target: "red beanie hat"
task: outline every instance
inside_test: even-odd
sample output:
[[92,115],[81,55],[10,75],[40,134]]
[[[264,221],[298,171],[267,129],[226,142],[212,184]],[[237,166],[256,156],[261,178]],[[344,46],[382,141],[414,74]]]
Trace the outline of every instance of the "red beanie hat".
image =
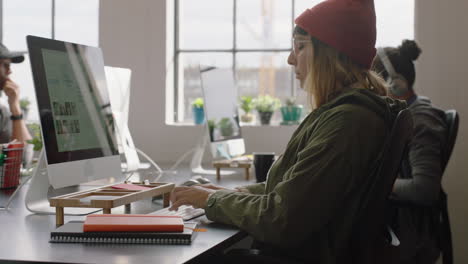
[[300,16],[296,18],[295,23],[310,35],[316,38],[341,52],[363,67],[369,70],[376,52],[375,46],[376,38],[376,22],[374,4],[373,0],[327,0],[303,12]]

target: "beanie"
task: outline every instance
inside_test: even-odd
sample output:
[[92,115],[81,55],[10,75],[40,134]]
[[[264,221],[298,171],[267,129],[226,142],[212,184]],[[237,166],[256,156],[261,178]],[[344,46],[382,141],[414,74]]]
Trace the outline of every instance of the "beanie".
[[295,23],[310,35],[334,48],[340,52],[348,56],[351,60],[369,70],[376,52],[375,46],[376,38],[376,20],[373,0],[327,0],[309,9],[305,10],[300,16],[296,18]]

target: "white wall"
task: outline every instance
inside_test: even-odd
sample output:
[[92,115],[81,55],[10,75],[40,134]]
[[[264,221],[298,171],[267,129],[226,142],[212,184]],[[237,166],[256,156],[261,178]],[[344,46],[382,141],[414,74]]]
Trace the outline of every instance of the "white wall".
[[418,61],[417,70],[416,90],[432,99],[433,103],[444,109],[456,109],[460,115],[460,126],[456,146],[443,181],[444,186],[448,194],[455,258],[455,263],[468,263],[468,169],[468,112],[468,21],[468,0],[449,0],[445,1],[435,0],[416,0],[415,4],[416,14],[415,36],[423,51]]
[[[166,5],[164,0],[101,0],[100,21],[100,44],[103,49],[106,65],[125,67],[133,69],[131,108],[129,125],[136,144],[158,162],[172,162],[188,149],[194,146],[202,131],[200,127],[165,126],[166,71],[173,65],[166,63]],[[464,102],[468,97],[468,36],[467,32],[468,18],[465,13],[468,9],[468,0],[416,0],[416,20],[415,35],[423,50],[417,66],[417,79],[416,88],[420,93],[431,97],[435,104],[445,109],[454,108],[458,110],[461,116],[461,121],[458,141],[444,181],[449,197],[456,263],[468,263],[468,253],[465,249],[468,242],[468,208],[465,204],[468,200],[468,163],[464,159],[468,154],[467,148],[468,142],[468,105]],[[251,127],[243,129],[248,152],[257,151],[269,151],[282,152],[294,128],[290,127],[269,128],[265,127]]]

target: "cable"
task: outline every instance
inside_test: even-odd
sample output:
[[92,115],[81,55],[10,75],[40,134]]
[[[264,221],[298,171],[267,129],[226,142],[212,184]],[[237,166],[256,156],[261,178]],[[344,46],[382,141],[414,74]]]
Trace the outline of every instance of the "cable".
[[[133,149],[134,150],[141,155],[156,168],[158,175],[155,181],[157,181],[161,178],[164,173],[171,173],[176,174],[177,172],[176,170],[182,161],[184,161],[187,156],[196,151],[198,147],[193,147],[195,148],[190,149],[186,152],[179,158],[176,161],[168,170],[162,170],[148,155],[138,148],[134,146],[130,146],[130,144],[128,140],[119,143],[121,144],[125,144],[127,148]],[[120,130],[118,124],[117,126],[116,132],[118,137],[118,138],[122,138],[121,130]],[[134,172],[131,172],[130,175],[125,178],[125,182],[133,176]],[[122,147],[125,151],[125,147],[122,146]]]
[[[126,147],[128,147],[135,150],[136,151],[147,160],[150,164],[154,166],[154,167],[157,171],[157,174],[160,174],[156,177],[155,181],[157,182],[162,176],[164,172],[157,164],[157,163],[152,160],[148,155],[141,150],[136,147],[133,148],[129,146]],[[128,181],[128,179],[132,177],[134,173],[134,171],[128,171],[125,173],[130,173],[130,175],[126,177],[124,181]]]
[[174,164],[174,165],[167,170],[168,171],[176,173],[176,170],[177,168],[184,159],[190,154],[196,151],[197,147],[193,147],[195,148],[190,149],[181,156]]
[[21,188],[33,177],[31,176],[30,176],[26,178],[28,179],[24,179],[22,183],[20,184],[9,198],[5,204],[6,205],[0,206],[0,211],[7,211],[9,208],[9,206],[13,199]]
[[[187,156],[191,154],[197,150],[197,148],[195,147],[186,151],[183,155],[179,157],[176,161],[169,169],[165,170],[161,169],[157,164],[157,163],[152,160],[148,155],[141,150],[135,147],[134,149],[156,168],[157,172],[160,175],[154,180],[157,181],[161,178],[164,173],[171,173],[175,174],[177,173],[177,169],[182,162],[184,161]],[[126,177],[125,180],[126,181],[133,176],[134,172],[132,171],[129,176]]]
[[129,173],[131,174],[125,178],[124,183],[128,183],[127,182],[129,179],[130,178],[133,176],[134,172],[135,171],[131,171],[129,172],[128,171],[124,173]]
[[[169,172],[176,173],[176,169],[185,158],[190,154],[196,150],[196,148],[193,148],[184,153],[174,164],[174,165],[167,170],[162,170],[161,167],[157,165],[157,163],[152,160],[148,155],[138,148],[134,147],[133,149],[135,150],[141,155],[156,168],[158,174],[160,174],[156,177],[155,181],[158,181],[162,176],[165,172]],[[131,172],[129,176],[126,177],[125,181],[126,181],[133,176],[134,172]]]
[[[145,153],[141,150],[135,147],[134,149],[156,168],[157,172],[160,175],[154,180],[157,181],[161,178],[164,173],[166,173],[170,172],[175,174],[177,172],[176,170],[182,161],[190,154],[194,152],[197,148],[194,148],[190,149],[181,156],[168,170],[163,170],[158,166],[156,162],[155,162]],[[125,181],[126,181],[133,176],[134,172],[130,172],[132,173],[130,175],[126,177]]]
[[163,172],[163,170],[146,154],[141,150],[135,147],[135,150],[141,155],[147,159],[147,161],[149,161],[157,170],[159,174],[162,174]]

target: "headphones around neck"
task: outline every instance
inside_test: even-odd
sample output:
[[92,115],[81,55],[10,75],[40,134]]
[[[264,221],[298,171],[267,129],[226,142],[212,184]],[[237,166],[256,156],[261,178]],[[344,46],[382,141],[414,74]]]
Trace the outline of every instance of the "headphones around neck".
[[382,48],[378,48],[377,51],[377,55],[379,56],[382,63],[386,71],[387,71],[388,75],[387,83],[389,87],[389,91],[392,95],[400,97],[405,95],[408,91],[408,83],[404,76],[400,74],[398,74],[395,70],[384,49]]

